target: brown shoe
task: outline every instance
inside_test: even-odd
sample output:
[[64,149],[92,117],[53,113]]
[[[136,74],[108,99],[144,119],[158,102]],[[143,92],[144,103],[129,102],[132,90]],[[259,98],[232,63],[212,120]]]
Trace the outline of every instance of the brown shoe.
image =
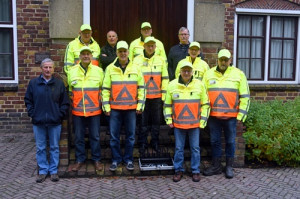
[[52,182],[56,182],[59,181],[59,176],[56,174],[51,174],[50,178]]
[[173,177],[173,181],[175,182],[179,182],[181,179],[183,175],[183,173],[179,171],[180,172],[176,172]]
[[192,181],[195,182],[199,182],[200,180],[200,174],[198,173],[193,173],[192,176]]
[[36,181],[37,183],[41,183],[45,181],[46,177],[46,175],[45,174],[41,174],[37,176]]
[[103,170],[103,164],[99,161],[95,161],[94,165],[96,170],[99,171]]
[[82,162],[76,162],[73,167],[72,170],[73,171],[75,172],[79,170],[84,163]]

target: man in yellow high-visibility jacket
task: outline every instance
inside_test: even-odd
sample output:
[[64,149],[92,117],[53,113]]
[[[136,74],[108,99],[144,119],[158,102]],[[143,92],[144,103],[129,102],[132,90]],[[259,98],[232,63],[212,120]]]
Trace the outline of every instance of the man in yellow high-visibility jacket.
[[149,130],[151,133],[151,145],[154,150],[158,152],[160,126],[162,111],[162,101],[164,101],[167,87],[169,80],[166,60],[155,52],[156,46],[156,39],[151,36],[145,39],[144,44],[144,49],[143,53],[134,58],[133,63],[139,67],[143,74],[145,82],[146,88],[146,98],[145,109],[142,115],[142,128],[139,128],[138,141],[140,147],[139,152],[142,157],[148,145],[147,140]]
[[[150,23],[148,22],[143,22],[141,26],[141,36],[130,43],[129,54],[129,59],[132,60],[137,56],[141,54],[143,54],[144,46],[144,40],[148,37],[152,35],[152,28]],[[165,59],[166,61],[167,59],[166,54],[165,52],[163,43],[160,40],[156,39],[155,38],[157,47],[155,51],[157,55],[159,55]]]
[[240,69],[230,66],[231,60],[231,55],[230,51],[226,49],[221,49],[218,54],[218,65],[207,71],[204,76],[203,81],[206,86],[209,95],[211,108],[210,117],[208,121],[208,126],[210,130],[212,153],[212,166],[204,170],[204,175],[209,176],[219,174],[222,172],[221,158],[222,154],[221,136],[223,128],[226,144],[225,150],[226,156],[226,165],[225,174],[226,178],[233,178],[234,175],[232,166],[233,166],[235,150],[236,124],[239,123],[244,122],[246,118],[250,103],[250,95],[249,88],[246,77]]
[[65,52],[64,63],[64,70],[67,75],[71,67],[79,63],[80,59],[79,57],[80,55],[80,49],[84,46],[88,46],[92,51],[92,60],[91,60],[93,65],[99,66],[99,62],[100,48],[98,44],[92,37],[92,30],[91,26],[87,24],[84,24],[80,27],[79,36],[69,43],[67,47]]
[[[127,170],[134,170],[133,157],[133,150],[135,139],[136,114],[142,114],[145,102],[145,90],[144,81],[142,73],[137,66],[133,65],[131,61],[128,58],[128,44],[124,41],[119,41],[117,44],[117,59],[106,68],[103,84],[103,89],[102,93],[103,101],[103,110],[106,115],[110,117],[110,144],[112,155],[112,163],[110,167],[110,171],[116,171],[118,166],[121,162],[125,162]],[[126,134],[124,155],[122,155],[120,147],[120,134],[122,122],[124,122]]]
[[100,90],[102,85],[104,74],[102,68],[92,65],[92,51],[89,47],[85,46],[80,49],[80,63],[74,66],[69,70],[68,77],[69,92],[70,92],[72,103],[72,107],[73,123],[75,135],[75,150],[76,162],[72,169],[74,171],[78,171],[86,160],[85,145],[85,140],[84,138],[86,127],[87,124],[89,131],[89,139],[91,150],[92,159],[94,162],[96,170],[102,170],[103,166],[100,162],[101,157],[100,140],[100,125],[101,103],[101,92]]
[[193,68],[191,63],[187,61],[180,63],[180,77],[170,82],[168,86],[164,107],[164,113],[166,124],[173,128],[174,126],[175,146],[174,164],[175,174],[172,181],[177,182],[181,180],[184,170],[183,164],[184,162],[184,148],[186,135],[188,134],[191,154],[191,163],[192,179],[195,183],[200,181],[200,153],[199,140],[200,128],[204,128],[206,125],[210,110],[208,94],[204,85],[201,81],[193,77]]

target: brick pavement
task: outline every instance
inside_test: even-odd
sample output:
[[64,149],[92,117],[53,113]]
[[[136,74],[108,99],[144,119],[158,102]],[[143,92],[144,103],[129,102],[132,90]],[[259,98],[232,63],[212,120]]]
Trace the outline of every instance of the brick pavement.
[[224,178],[223,174],[217,176],[207,177],[202,176],[200,183],[194,183],[189,176],[185,176],[179,183],[172,182],[172,175],[160,176],[150,176],[120,177],[116,176],[110,177],[76,178],[61,178],[58,183],[52,183],[48,177],[43,184],[35,184],[35,169],[36,165],[35,158],[35,147],[33,135],[29,133],[9,134],[0,133],[0,198],[102,198],[123,198],[131,198],[234,198],[300,198],[300,168],[267,168],[263,169],[235,168],[236,177],[230,180]]

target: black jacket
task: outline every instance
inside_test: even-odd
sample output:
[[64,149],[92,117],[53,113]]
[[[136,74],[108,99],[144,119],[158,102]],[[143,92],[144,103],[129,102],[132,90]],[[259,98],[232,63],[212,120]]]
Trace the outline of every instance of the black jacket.
[[[117,56],[116,53],[116,46],[114,47],[110,46],[107,42],[106,45],[101,48],[100,56],[100,60],[102,67],[102,68],[105,72],[106,67],[114,61]],[[104,56],[101,54],[104,54],[108,56]]]
[[69,105],[69,100],[66,92],[65,87],[62,81],[58,79],[53,77],[48,83],[45,82],[41,75],[39,77],[32,79],[29,83],[24,99],[26,107],[28,112],[28,116],[32,118],[32,123],[36,125],[57,125],[61,124],[62,120],[68,111]]

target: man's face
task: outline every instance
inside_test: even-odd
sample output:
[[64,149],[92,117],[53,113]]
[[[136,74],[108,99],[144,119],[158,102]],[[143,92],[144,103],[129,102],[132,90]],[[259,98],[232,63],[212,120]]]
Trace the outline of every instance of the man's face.
[[111,46],[115,46],[118,40],[117,34],[113,31],[109,31],[107,34],[107,41]]
[[155,51],[156,47],[156,43],[151,41],[149,42],[144,44],[144,48],[146,52],[147,55],[152,55]]
[[92,35],[92,31],[90,30],[84,30],[80,32],[81,40],[85,43],[89,43]]
[[184,82],[188,82],[191,78],[193,74],[193,69],[191,67],[187,66],[183,67],[180,69],[180,74]]
[[127,62],[128,58],[129,52],[127,49],[121,48],[117,50],[117,56],[119,60],[119,61],[123,62]]
[[90,63],[92,60],[92,53],[89,51],[87,50],[85,50],[80,53],[80,57],[81,63],[83,63],[85,65],[91,64]]
[[152,29],[149,27],[145,27],[141,29],[141,33],[143,37],[144,38],[149,37],[147,36],[151,36],[152,32]]
[[185,30],[179,32],[179,35],[178,35],[180,43],[183,44],[188,44],[189,42],[189,35],[190,37],[188,30],[185,29]]
[[220,72],[224,73],[227,69],[230,64],[230,58],[224,57],[222,57],[218,59],[218,64]]
[[46,62],[42,64],[44,65],[42,67],[41,65],[42,74],[45,79],[51,79],[52,75],[54,72],[54,67],[52,62]]
[[192,48],[189,48],[188,52],[192,59],[193,57],[193,59],[196,58],[200,53],[200,49],[198,47],[194,46],[190,47]]

